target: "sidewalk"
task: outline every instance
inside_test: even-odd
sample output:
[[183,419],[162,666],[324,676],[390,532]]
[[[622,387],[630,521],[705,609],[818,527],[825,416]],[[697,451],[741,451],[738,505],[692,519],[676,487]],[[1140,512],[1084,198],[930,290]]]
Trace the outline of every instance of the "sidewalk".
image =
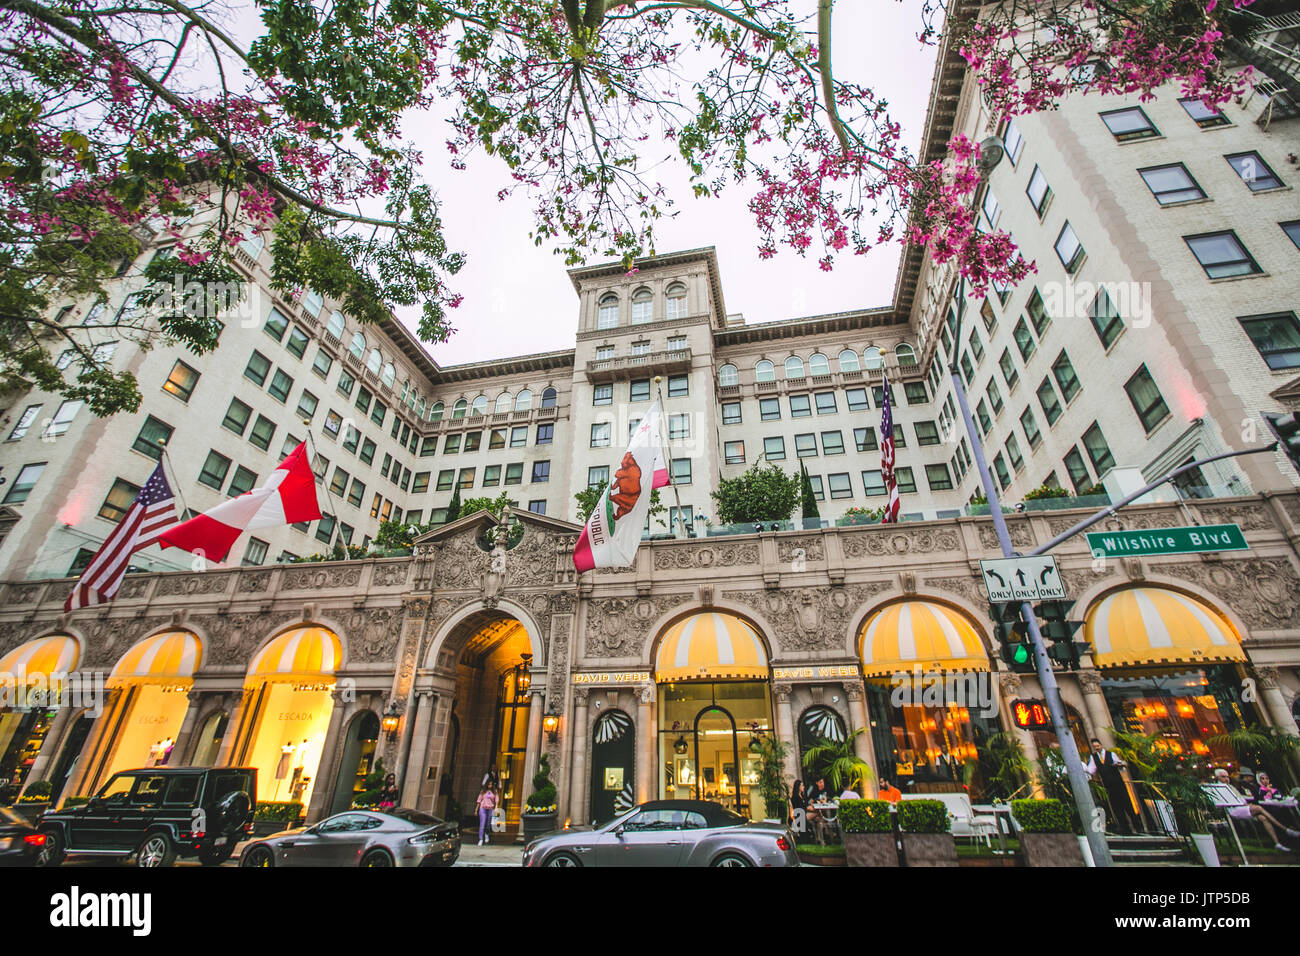
[[519,867],[522,862],[523,844],[503,841],[479,847],[475,839],[470,839],[463,843],[456,866],[502,866]]

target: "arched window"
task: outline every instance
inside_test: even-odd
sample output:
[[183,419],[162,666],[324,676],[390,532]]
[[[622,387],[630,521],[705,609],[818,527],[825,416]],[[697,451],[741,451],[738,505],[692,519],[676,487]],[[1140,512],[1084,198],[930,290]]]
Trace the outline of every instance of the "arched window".
[[377,348],[372,348],[367,356],[366,365],[367,369],[373,374],[378,375],[382,364],[382,358],[380,353]]
[[465,418],[468,408],[468,401],[462,398],[456,401],[453,407],[452,418],[456,420]]
[[239,243],[239,247],[248,255],[255,260],[259,257],[261,252],[265,245],[265,238],[259,233],[253,233]]
[[684,318],[687,313],[687,291],[685,285],[677,282],[668,287],[666,294],[666,319]]
[[[813,706],[804,711],[799,717],[797,733],[799,748],[799,765],[804,767],[804,756],[815,747],[826,744],[839,744],[844,742],[847,737],[847,731],[844,720],[839,713],[827,706]],[[817,777],[827,775],[829,759],[826,763],[816,764],[808,767],[808,779],[816,781]]]
[[644,324],[652,321],[653,305],[653,295],[649,289],[643,288],[638,290],[633,294],[631,320],[632,324]]
[[472,401],[470,413],[471,417],[482,416],[486,414],[488,405],[487,399],[485,395],[480,395]]
[[410,381],[404,381],[399,400],[403,403],[405,403],[410,390]]
[[721,386],[734,386],[738,384],[738,371],[736,366],[731,364],[726,364],[721,367],[718,372],[718,384]]
[[615,294],[611,293],[602,298],[599,303],[598,314],[598,329],[607,329],[616,327],[618,323],[619,300]]
[[900,367],[914,367],[917,363],[914,348],[909,344],[903,343],[895,347],[895,353]]
[[803,361],[797,356],[790,356],[785,362],[785,375],[787,379],[801,379],[805,377],[805,371]]
[[352,356],[359,360],[362,358],[367,344],[364,335],[359,331],[354,334],[349,351]]
[[512,396],[508,391],[500,394],[496,400],[494,406],[494,412],[498,414],[510,412],[512,402]]
[[392,363],[386,363],[383,367],[381,375],[381,380],[384,385],[391,388],[395,381],[395,369]]
[[340,311],[336,310],[332,312],[327,324],[327,331],[335,338],[341,340],[343,334],[345,329],[345,320],[343,315]]
[[429,410],[429,416],[428,420],[431,422],[441,421],[444,415],[445,407],[443,402],[439,401],[434,403]]
[[532,394],[530,390],[525,388],[518,393],[515,400],[515,411],[530,411],[532,404]]
[[555,408],[557,404],[557,390],[552,387],[548,387],[543,391],[540,407],[544,409],[551,408]]
[[755,366],[755,378],[756,382],[771,382],[775,380],[774,366],[772,362],[767,360],[760,360]]
[[883,366],[883,359],[879,348],[873,346],[865,350],[864,355],[864,367],[868,370],[880,370]]
[[309,287],[302,292],[301,305],[311,316],[318,316],[323,306],[323,299],[322,295]]
[[830,373],[829,361],[825,355],[820,353],[814,353],[809,359],[809,374],[814,376],[829,375]]
[[422,395],[418,400],[416,411],[417,418],[424,419],[426,414],[426,407],[427,403],[425,398]]
[[840,372],[856,372],[860,371],[860,365],[857,352],[851,349],[844,349],[839,356]]

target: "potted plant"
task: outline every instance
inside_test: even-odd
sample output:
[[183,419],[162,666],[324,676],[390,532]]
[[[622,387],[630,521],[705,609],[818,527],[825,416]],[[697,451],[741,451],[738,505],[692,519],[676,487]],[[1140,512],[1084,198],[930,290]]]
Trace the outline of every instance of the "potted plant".
[[532,780],[534,791],[527,799],[521,818],[525,842],[555,830],[557,821],[557,789],[550,779],[550,768],[548,755],[542,753],[537,771]]
[[286,801],[284,802],[258,802],[254,812],[254,836],[264,836],[296,828],[304,811],[304,805],[298,801]]
[[766,735],[756,738],[759,746],[759,764],[758,783],[751,791],[751,803],[762,801],[762,807],[753,806],[754,818],[783,823],[787,820],[787,807],[788,791],[783,770],[788,747],[774,735]]
[[384,767],[383,759],[380,757],[375,760],[372,770],[364,777],[362,785],[363,789],[355,794],[351,806],[354,809],[377,807],[387,773]]
[[37,781],[32,783],[22,795],[18,797],[14,809],[34,825],[49,807],[52,793],[52,784],[48,781]]
[[950,831],[950,821],[946,806],[942,801],[929,799],[901,800],[897,806],[899,824],[903,834],[903,849],[906,865],[913,867],[954,867],[959,865],[954,838]]
[[1124,732],[1112,729],[1118,751],[1131,767],[1137,768],[1144,783],[1161,799],[1170,805],[1179,833],[1188,835],[1205,865],[1215,867],[1221,865],[1208,825],[1213,805],[1201,786],[1201,768],[1198,756],[1174,752],[1160,736]]
[[810,771],[810,781],[822,776],[828,780],[834,796],[843,791],[846,785],[856,786],[860,793],[866,782],[875,778],[871,768],[856,752],[855,746],[857,737],[868,729],[864,727],[854,731],[838,742],[822,738],[804,753],[803,766]]
[[840,800],[838,818],[843,837],[847,865],[853,867],[898,867],[899,861],[893,826],[890,802],[882,800]]
[[1061,800],[1049,798],[1045,799],[1018,799],[1011,801],[1012,814],[1019,825],[1021,849],[1027,866],[1085,866],[1082,851],[1071,824],[1070,815]]

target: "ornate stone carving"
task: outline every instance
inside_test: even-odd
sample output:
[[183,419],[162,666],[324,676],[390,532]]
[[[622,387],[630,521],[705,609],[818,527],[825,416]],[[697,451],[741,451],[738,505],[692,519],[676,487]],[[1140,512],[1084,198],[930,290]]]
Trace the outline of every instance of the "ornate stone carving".
[[1076,678],[1084,693],[1101,693],[1102,674],[1096,670],[1081,670],[1076,673]]
[[14,621],[0,623],[0,654],[4,654],[28,640],[32,639],[39,630],[48,628],[48,623],[36,624]]
[[547,621],[550,638],[549,652],[546,657],[548,665],[548,704],[554,706],[557,712],[564,708],[569,677],[569,638],[573,625],[573,617],[569,614],[557,614]]
[[[1009,537],[1014,548],[1022,551],[1033,548],[1035,542],[1032,527],[1027,520],[1008,520],[1006,523]],[[978,532],[981,545],[986,549],[995,552],[1000,551],[1000,547],[994,527],[991,523],[979,525]]]
[[777,682],[772,685],[772,690],[775,697],[778,702],[788,704],[790,700],[793,688],[789,682]]
[[1268,665],[1254,665],[1250,669],[1258,684],[1265,689],[1273,689],[1279,687],[1280,671],[1279,667]]
[[850,619],[859,612],[871,596],[890,589],[891,585],[885,581],[841,586],[795,588],[776,591],[760,590],[723,592],[726,598],[753,608],[767,620],[774,632],[764,636],[772,643],[774,655],[780,651],[843,650],[846,632]]
[[401,607],[379,607],[353,612],[349,621],[351,662],[395,662],[396,650],[401,634],[403,615]]
[[481,576],[488,566],[489,556],[475,544],[476,531],[470,530],[443,542],[438,548],[434,574],[435,586],[440,589],[478,590],[481,583]]
[[526,526],[525,534],[519,544],[508,552],[508,561],[506,573],[506,587],[511,588],[551,585],[555,582],[557,561],[554,536],[533,527]]
[[584,642],[584,657],[645,657],[647,632],[651,623],[672,608],[694,600],[694,594],[678,593],[635,598],[614,598],[590,601],[588,609],[586,634]]
[[135,578],[127,577],[116,595],[118,600],[134,600],[146,596],[153,581],[147,578]]
[[281,590],[317,590],[350,587],[355,587],[360,583],[361,567],[357,565],[342,567],[332,567],[322,564],[286,567],[281,582]]
[[647,683],[639,686],[636,690],[637,697],[640,703],[648,705],[654,703],[657,695],[657,688],[655,684],[651,683]]
[[915,553],[926,553],[956,551],[962,547],[957,531],[947,528],[908,528],[902,524],[885,530],[841,531],[841,541],[845,556],[849,558]]
[[796,560],[801,557],[808,561],[819,561],[825,559],[825,551],[821,536],[809,537],[778,538],[777,545],[778,559],[782,562],[788,562]]
[[1207,505],[1201,503],[1196,506],[1205,524],[1238,524],[1243,531],[1274,529],[1276,526],[1271,513],[1264,502],[1246,504]]
[[580,686],[574,688],[573,692],[574,696],[575,705],[580,706],[588,705],[590,693],[590,688],[586,686]]
[[716,567],[730,567],[757,564],[759,559],[758,545],[752,543],[710,546],[687,544],[655,548],[654,553],[654,570],[685,569],[696,569]]
[[36,582],[34,583],[16,583],[10,585],[5,596],[5,606],[36,604],[46,586],[45,582]]
[[259,571],[243,572],[238,575],[236,587],[236,592],[240,594],[261,593],[268,590],[272,573],[269,569]]
[[122,618],[104,618],[94,622],[85,628],[87,639],[83,648],[82,667],[89,669],[110,669],[124,653],[138,641],[170,624],[172,616],[168,615]]
[[981,580],[978,576],[970,575],[935,578],[927,578],[923,581],[925,594],[935,590],[945,591],[959,595],[975,606],[981,606],[987,603],[988,597]]
[[376,564],[374,570],[372,578],[372,585],[379,587],[386,587],[397,586],[406,584],[411,563],[407,561],[399,563],[392,563]]
[[846,698],[850,702],[862,700],[865,695],[865,690],[863,684],[859,681],[845,681],[843,685]]
[[426,598],[416,598],[406,597],[403,602],[406,612],[408,620],[417,620],[422,619],[428,614],[431,602]]
[[1267,559],[1262,558],[1209,563],[1204,562],[1158,565],[1161,574],[1184,579],[1217,595],[1225,606],[1234,609],[1250,627],[1269,630],[1300,626],[1300,578],[1287,560],[1278,558]]
[[1020,675],[1012,672],[998,672],[998,677],[999,689],[1004,697],[1009,697],[1014,695],[1020,691],[1022,683]]
[[156,597],[222,594],[228,590],[232,578],[236,576],[234,572],[204,572],[188,575],[166,575],[159,579],[156,593]]
[[1280,499],[1283,509],[1294,524],[1300,525],[1300,498],[1292,496]]
[[288,624],[301,620],[301,614],[289,611],[272,613],[248,612],[221,614],[195,614],[188,620],[206,636],[204,651],[204,665],[249,664],[256,649],[270,637]]
[[1139,558],[1123,558],[1122,561],[1124,572],[1131,580],[1138,581],[1145,580],[1146,575],[1144,563]]
[[1092,568],[1080,569],[1060,569],[1061,577],[1068,595],[1078,595],[1091,588],[1097,583],[1098,579],[1116,575],[1115,563],[1107,560],[1099,571]]

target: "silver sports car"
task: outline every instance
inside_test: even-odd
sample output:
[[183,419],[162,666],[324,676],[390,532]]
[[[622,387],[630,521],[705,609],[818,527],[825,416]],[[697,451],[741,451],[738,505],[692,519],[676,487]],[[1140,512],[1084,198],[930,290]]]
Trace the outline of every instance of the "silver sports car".
[[384,810],[353,810],[337,814],[309,827],[285,831],[249,843],[241,853],[239,865],[246,867],[313,866],[411,867],[424,866],[451,866],[460,854],[460,833],[456,826],[424,812],[403,808],[391,808]]
[[523,866],[579,867],[584,866],[723,866],[742,867],[765,866],[797,866],[799,862],[793,833],[781,823],[756,823],[716,803],[690,800],[668,800],[643,803],[608,823],[592,829],[567,830],[545,835],[529,843],[523,853]]

